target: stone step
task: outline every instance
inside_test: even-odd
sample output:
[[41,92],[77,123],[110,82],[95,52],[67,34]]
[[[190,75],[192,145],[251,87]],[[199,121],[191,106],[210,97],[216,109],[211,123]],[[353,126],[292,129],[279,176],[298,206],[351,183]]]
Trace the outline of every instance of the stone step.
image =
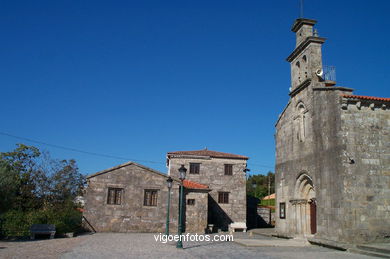
[[368,245],[357,245],[357,248],[362,250],[366,250],[381,253],[388,254],[390,257],[390,243],[387,245],[374,245],[376,244]]
[[350,248],[346,251],[353,253],[362,254],[364,255],[377,257],[384,258],[390,258],[390,254],[388,253],[384,253],[376,252],[368,250],[366,250],[355,248]]

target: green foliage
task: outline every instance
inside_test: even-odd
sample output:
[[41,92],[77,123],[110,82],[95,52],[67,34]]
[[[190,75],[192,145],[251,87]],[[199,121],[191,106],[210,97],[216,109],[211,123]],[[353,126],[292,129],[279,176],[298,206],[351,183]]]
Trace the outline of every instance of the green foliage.
[[19,176],[17,171],[5,161],[0,160],[0,185],[1,195],[2,193],[0,200],[0,212],[5,211],[12,206],[13,202],[14,203],[17,196],[17,192],[20,185]]
[[269,194],[270,193],[271,194],[275,192],[275,177],[274,173],[270,172],[269,171],[267,175],[254,175],[250,176],[247,180],[247,195],[250,196],[255,197],[261,200],[263,198]]
[[30,222],[26,214],[21,211],[11,210],[1,216],[2,226],[2,232],[1,234],[5,236],[25,236],[29,235],[28,229],[29,229],[31,223]]
[[268,200],[261,200],[260,205],[267,206],[275,206],[275,199],[272,199]]
[[46,209],[34,210],[29,212],[25,212],[20,210],[12,210],[8,211],[1,216],[2,223],[2,235],[7,236],[27,236],[30,234],[29,230],[32,224],[54,224],[56,227],[56,234],[64,234],[70,232],[76,232],[81,229],[81,221],[82,215],[79,211],[74,208],[69,208],[59,209],[54,207],[50,209]]
[[80,194],[85,182],[85,178],[79,171],[75,160],[57,160],[51,159],[47,153],[42,153],[35,147],[18,144],[15,151],[0,153],[0,188],[1,192],[0,199],[0,230],[4,236],[24,236],[29,234],[29,229],[32,224],[55,224],[58,233],[74,232],[81,224],[81,213],[75,209],[74,198]]

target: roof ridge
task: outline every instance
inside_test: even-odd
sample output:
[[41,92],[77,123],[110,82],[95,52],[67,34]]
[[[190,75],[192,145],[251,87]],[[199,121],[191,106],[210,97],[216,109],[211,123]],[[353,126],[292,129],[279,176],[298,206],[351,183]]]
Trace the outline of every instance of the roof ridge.
[[390,101],[390,98],[380,97],[370,96],[358,95],[342,94],[341,95],[341,96],[347,98],[351,98],[364,99],[368,100],[385,101]]
[[119,165],[103,170],[97,172],[89,175],[85,177],[88,179],[99,175],[113,171],[120,168],[129,166],[130,165],[134,165],[144,169],[151,172],[165,177],[169,177],[168,175],[161,172],[138,163],[132,161],[128,161]]
[[249,159],[249,157],[241,155],[236,154],[217,151],[206,149],[202,149],[200,150],[193,150],[181,151],[177,151],[167,152],[167,155],[186,155],[201,156],[205,156],[219,158],[230,158],[247,159],[245,160]]

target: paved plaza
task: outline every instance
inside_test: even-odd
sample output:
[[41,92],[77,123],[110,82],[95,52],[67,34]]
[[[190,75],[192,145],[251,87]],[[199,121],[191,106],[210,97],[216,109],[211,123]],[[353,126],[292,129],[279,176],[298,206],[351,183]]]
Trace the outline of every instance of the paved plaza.
[[155,241],[154,234],[146,233],[97,233],[95,234],[85,235],[73,238],[66,238],[50,240],[25,241],[11,242],[0,242],[0,258],[63,258],[67,259],[76,258],[168,258],[269,258],[314,258],[318,259],[323,258],[370,258],[366,256],[340,251],[312,245],[300,240],[286,240],[256,235],[251,236],[245,233],[236,233],[234,237],[236,242],[184,242],[184,249],[177,249],[175,242],[162,243]]

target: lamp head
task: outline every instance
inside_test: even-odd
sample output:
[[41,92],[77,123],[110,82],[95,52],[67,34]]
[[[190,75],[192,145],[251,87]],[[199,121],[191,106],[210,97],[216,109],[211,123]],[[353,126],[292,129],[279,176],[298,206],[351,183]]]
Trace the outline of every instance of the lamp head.
[[184,180],[186,176],[186,173],[187,169],[183,166],[185,165],[180,165],[182,166],[178,169],[179,173],[179,179],[183,181]]
[[167,177],[169,178],[165,181],[167,181],[168,188],[170,189],[172,186],[173,179],[171,177]]

